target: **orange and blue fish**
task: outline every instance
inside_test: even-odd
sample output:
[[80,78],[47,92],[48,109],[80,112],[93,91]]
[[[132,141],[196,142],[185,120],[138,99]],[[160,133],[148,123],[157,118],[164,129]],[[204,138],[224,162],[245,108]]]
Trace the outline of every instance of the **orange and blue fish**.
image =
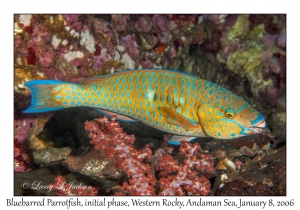
[[103,113],[108,115],[117,114],[117,118],[122,121],[140,121],[157,129],[173,134],[172,138],[168,142],[172,144],[180,144],[179,141],[184,140],[190,141],[198,137],[205,137],[209,136],[219,139],[231,139],[258,133],[260,133],[266,124],[263,115],[250,106],[242,97],[238,96],[221,86],[209,81],[178,71],[158,69],[145,69],[141,70],[135,70],[121,71],[113,74],[90,78],[83,80],[80,84],[54,80],[37,80],[26,82],[24,85],[31,89],[32,95],[31,106],[23,112],[28,113],[36,113],[52,111],[71,107],[86,106],[98,109]]

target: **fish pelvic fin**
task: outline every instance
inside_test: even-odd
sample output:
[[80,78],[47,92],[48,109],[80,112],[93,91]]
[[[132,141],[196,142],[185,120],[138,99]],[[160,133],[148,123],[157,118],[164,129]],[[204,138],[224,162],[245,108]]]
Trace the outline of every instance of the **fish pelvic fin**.
[[35,81],[30,81],[25,83],[24,86],[28,87],[32,93],[31,106],[23,112],[26,113],[38,113],[52,111],[61,109],[66,108],[60,103],[59,102],[59,98],[55,93],[59,92],[62,88],[61,86],[64,84],[68,84],[68,82],[59,81],[55,80],[33,80]]
[[178,145],[182,144],[179,142],[184,141],[189,141],[189,142],[194,140],[198,138],[197,137],[183,136],[173,135],[169,141],[168,139],[168,143],[174,145]]

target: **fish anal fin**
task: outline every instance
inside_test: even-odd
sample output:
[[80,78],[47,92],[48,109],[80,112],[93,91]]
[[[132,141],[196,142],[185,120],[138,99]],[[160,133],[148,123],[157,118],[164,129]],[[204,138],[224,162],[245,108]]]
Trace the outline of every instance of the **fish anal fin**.
[[97,109],[95,110],[109,117],[110,118],[114,115],[118,116],[117,117],[116,119],[119,121],[124,122],[136,122],[136,121],[128,117],[112,112],[105,110],[99,109]]

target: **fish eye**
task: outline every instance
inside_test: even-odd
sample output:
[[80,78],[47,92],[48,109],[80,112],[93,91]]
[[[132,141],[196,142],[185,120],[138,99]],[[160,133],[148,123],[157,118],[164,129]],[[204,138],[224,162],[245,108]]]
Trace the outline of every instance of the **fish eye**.
[[227,110],[225,114],[226,117],[230,119],[233,119],[234,118],[234,114],[233,110]]

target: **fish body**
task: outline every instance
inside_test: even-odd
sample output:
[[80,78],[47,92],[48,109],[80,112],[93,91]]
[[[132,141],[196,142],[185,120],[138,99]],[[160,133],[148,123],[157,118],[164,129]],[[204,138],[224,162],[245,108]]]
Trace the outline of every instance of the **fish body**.
[[144,70],[138,70],[122,71],[114,74],[86,79],[80,84],[66,82],[54,80],[38,80],[25,83],[25,85],[31,89],[32,95],[32,99],[31,106],[23,112],[28,113],[35,113],[51,111],[69,107],[84,106],[92,107],[126,116],[132,119],[140,121],[153,127],[176,135],[194,137],[200,137],[209,136],[220,139],[230,139],[261,132],[265,124],[264,117],[247,103],[243,98],[238,96],[221,86],[209,81],[179,71],[146,69]]

